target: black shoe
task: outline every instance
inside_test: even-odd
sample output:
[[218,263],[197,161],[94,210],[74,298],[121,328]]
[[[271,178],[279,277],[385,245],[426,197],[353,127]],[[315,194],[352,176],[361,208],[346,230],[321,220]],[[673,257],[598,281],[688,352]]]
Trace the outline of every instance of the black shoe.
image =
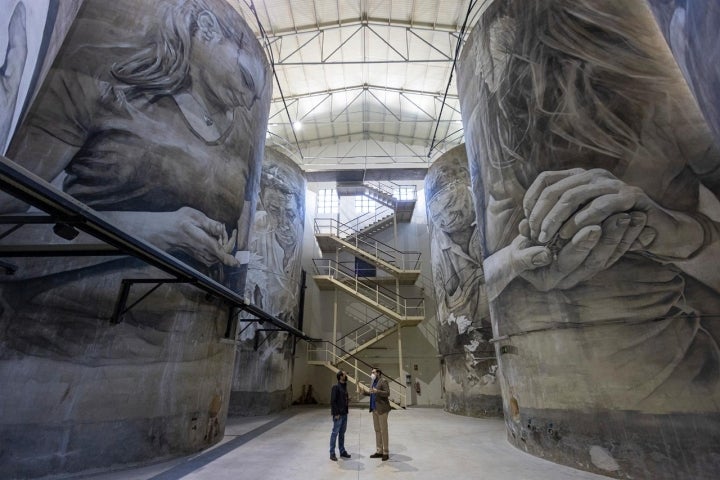
[[340,452],[340,457],[345,458],[351,458],[351,455],[346,452],[342,452],[341,454]]
[[333,454],[330,454],[330,460],[335,461],[337,461],[337,457],[336,457],[335,453],[331,453]]
[[389,455],[382,455],[382,461],[388,461],[389,459]]
[[379,458],[383,457],[383,454],[381,453],[375,453],[369,456],[371,458]]

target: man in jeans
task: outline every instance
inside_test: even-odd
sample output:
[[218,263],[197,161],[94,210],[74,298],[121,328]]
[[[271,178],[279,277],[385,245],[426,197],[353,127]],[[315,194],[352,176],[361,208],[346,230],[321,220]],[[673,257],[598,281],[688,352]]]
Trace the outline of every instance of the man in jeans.
[[345,458],[352,458],[345,449],[344,440],[347,423],[349,396],[347,390],[347,374],[340,369],[336,375],[338,383],[333,386],[331,392],[331,413],[333,421],[333,427],[330,439],[330,460],[337,461],[335,452],[336,438],[339,445],[340,457]]

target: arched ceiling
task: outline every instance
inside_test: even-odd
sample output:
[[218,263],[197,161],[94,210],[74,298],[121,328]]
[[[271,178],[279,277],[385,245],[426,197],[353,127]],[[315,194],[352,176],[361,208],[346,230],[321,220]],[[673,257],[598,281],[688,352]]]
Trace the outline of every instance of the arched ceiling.
[[425,168],[442,153],[463,142],[462,126],[455,82],[451,75],[459,43],[470,30],[488,0],[470,0],[452,1],[430,0],[233,0],[268,51],[275,70],[275,80],[266,144],[281,150],[292,158],[306,171],[393,168]]

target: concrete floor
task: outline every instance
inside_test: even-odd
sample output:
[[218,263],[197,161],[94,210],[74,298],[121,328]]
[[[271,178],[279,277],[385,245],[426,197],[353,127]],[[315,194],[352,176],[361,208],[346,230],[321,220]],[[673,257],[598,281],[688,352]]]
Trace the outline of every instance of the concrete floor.
[[375,449],[371,414],[365,409],[352,409],[349,414],[346,447],[352,458],[335,462],[329,460],[328,444],[331,427],[329,407],[294,407],[288,411],[272,416],[230,419],[222,442],[214,447],[194,455],[139,468],[94,475],[67,477],[97,480],[206,480],[244,479],[279,480],[419,479],[528,480],[600,480],[610,478],[562,466],[528,455],[512,447],[505,438],[505,429],[502,421],[470,418],[449,414],[440,409],[418,408],[391,412],[389,418],[390,442],[390,460],[386,462],[369,458]]

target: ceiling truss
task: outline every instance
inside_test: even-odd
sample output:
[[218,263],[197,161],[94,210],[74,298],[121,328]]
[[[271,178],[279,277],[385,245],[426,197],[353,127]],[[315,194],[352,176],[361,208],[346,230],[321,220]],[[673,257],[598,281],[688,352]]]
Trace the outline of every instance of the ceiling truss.
[[464,141],[459,102],[452,74],[461,43],[486,0],[467,0],[455,2],[424,0],[238,0],[238,6],[265,45],[272,62],[276,81],[271,106],[266,144],[284,151],[304,169],[310,171],[353,168],[426,168],[441,154]]

